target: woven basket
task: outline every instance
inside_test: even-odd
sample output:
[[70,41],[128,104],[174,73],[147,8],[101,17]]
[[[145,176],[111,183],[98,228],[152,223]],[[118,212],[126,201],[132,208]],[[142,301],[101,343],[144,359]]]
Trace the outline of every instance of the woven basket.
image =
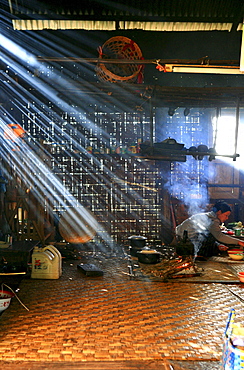
[[[103,63],[99,62],[98,63],[95,70],[97,75],[100,80],[107,81],[114,83],[119,82],[128,82],[132,83],[136,81],[144,66],[132,63],[128,64]],[[117,36],[111,38],[105,42],[101,49],[103,53],[100,53],[99,59],[103,60],[116,59],[128,59],[132,60],[137,59],[143,59],[141,51],[137,44],[130,39],[126,37],[121,36]]]

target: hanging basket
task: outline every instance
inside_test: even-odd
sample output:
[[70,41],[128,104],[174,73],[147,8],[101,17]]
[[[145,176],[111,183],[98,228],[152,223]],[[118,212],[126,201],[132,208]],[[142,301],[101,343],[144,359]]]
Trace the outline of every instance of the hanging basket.
[[125,59],[134,60],[143,59],[141,50],[136,43],[132,40],[126,37],[120,36],[113,37],[106,41],[99,51],[99,58],[101,62],[99,61],[97,65],[95,70],[97,75],[100,80],[114,83],[121,82],[127,82],[132,83],[137,81],[140,74],[141,80],[142,78],[143,65],[135,64],[131,63],[127,64],[106,63],[102,63],[102,60],[117,59]]

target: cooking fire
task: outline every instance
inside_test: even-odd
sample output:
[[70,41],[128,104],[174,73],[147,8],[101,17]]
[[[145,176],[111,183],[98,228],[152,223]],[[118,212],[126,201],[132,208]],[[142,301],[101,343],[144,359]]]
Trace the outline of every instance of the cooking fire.
[[[148,275],[152,277],[159,277],[165,280],[172,278],[187,277],[199,276],[200,274],[197,270],[197,268],[191,256],[183,258],[167,259],[160,260],[162,261],[155,265],[146,265],[140,264],[140,266],[142,273]],[[184,273],[180,274],[178,273],[184,271]]]

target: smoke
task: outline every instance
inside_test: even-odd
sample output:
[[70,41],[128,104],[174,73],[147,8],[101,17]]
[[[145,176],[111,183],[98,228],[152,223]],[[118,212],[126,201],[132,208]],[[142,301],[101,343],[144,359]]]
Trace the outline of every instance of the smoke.
[[[191,215],[204,211],[209,201],[208,189],[209,163],[208,158],[204,157],[200,160],[188,155],[185,162],[173,162],[168,173],[162,173],[164,188],[175,198],[180,200],[187,208],[188,214]],[[156,116],[157,128],[156,132],[157,142],[162,141],[169,137],[175,139],[178,143],[185,144],[184,149],[188,149],[192,146],[198,147],[200,145],[210,146],[211,137],[209,137],[209,124],[213,113],[211,109],[205,109],[200,111],[199,109],[191,109],[186,117],[184,113],[185,108],[178,108],[175,112],[173,116],[170,116],[167,108],[161,108],[157,110]]]
[[175,198],[180,200],[187,208],[189,216],[203,211],[206,209],[206,205],[209,201],[207,182],[206,178],[202,175],[199,180],[191,176],[188,162],[184,163],[180,163],[178,167],[179,173],[175,174],[171,173],[170,179],[165,185],[165,187],[171,195]]

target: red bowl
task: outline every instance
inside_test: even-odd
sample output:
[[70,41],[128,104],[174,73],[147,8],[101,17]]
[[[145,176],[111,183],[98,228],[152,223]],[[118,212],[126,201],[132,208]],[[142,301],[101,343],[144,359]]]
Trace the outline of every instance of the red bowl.
[[244,272],[238,272],[238,276],[243,276],[244,278]]

